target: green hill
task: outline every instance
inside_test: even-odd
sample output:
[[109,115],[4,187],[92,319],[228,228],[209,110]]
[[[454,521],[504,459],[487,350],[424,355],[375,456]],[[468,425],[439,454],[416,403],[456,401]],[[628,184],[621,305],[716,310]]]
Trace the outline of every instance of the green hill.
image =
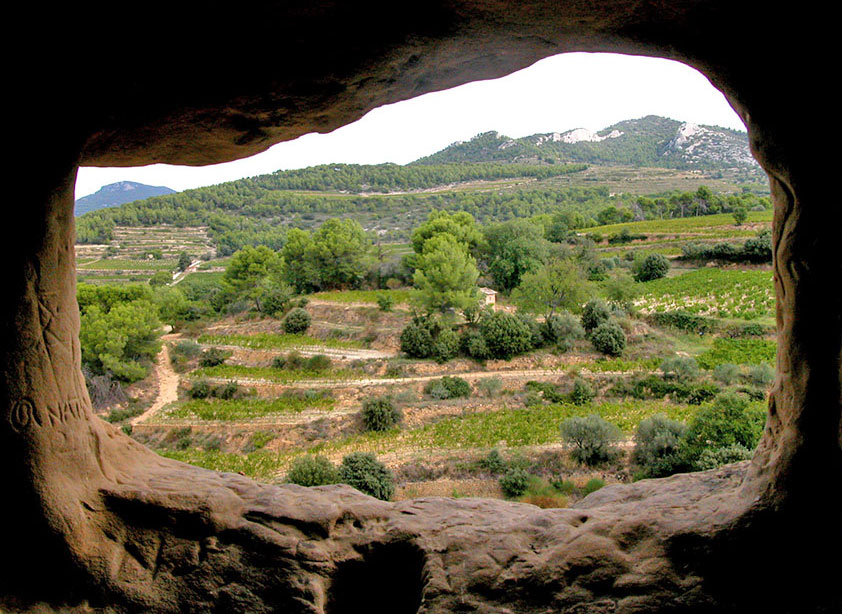
[[418,160],[416,164],[468,163],[484,162],[535,163],[582,163],[612,166],[632,166],[711,170],[731,168],[744,168],[761,172],[750,151],[746,133],[719,127],[694,125],[656,116],[647,117],[620,122],[595,133],[582,129],[540,134],[514,139],[495,132],[483,133],[466,142],[455,143],[441,151]]

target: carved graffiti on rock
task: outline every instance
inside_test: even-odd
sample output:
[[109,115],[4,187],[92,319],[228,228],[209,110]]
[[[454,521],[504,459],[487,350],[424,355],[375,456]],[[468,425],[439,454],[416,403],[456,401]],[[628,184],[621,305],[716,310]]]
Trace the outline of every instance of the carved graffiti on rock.
[[41,426],[42,422],[37,412],[33,401],[27,398],[23,398],[13,404],[9,417],[9,421],[11,426],[14,431],[19,432],[23,431],[33,424]]
[[67,424],[72,418],[81,419],[85,417],[85,402],[78,398],[73,398],[54,404],[47,405],[46,416],[42,416],[39,412],[34,401],[28,398],[23,398],[14,403],[9,414],[9,422],[14,431],[20,433],[34,426],[43,427],[46,420],[50,426],[56,426],[60,424]]

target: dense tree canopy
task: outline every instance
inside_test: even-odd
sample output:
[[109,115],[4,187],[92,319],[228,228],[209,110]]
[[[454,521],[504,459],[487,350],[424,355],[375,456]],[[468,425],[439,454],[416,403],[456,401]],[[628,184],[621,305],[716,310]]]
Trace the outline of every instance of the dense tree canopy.
[[503,223],[493,224],[485,228],[485,247],[484,254],[488,270],[497,288],[505,292],[509,292],[518,285],[525,274],[538,269],[548,254],[548,249],[541,227],[527,220],[519,219]]
[[443,233],[434,236],[424,242],[423,252],[418,256],[413,281],[419,292],[419,303],[429,311],[444,311],[450,308],[462,310],[478,302],[478,293],[476,283],[479,273],[474,258],[469,254],[466,246],[449,233]]

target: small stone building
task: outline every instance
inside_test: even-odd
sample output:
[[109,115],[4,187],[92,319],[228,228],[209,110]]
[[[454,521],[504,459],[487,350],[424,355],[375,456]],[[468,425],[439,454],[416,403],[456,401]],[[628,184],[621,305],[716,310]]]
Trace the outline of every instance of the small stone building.
[[496,298],[497,292],[490,288],[486,287],[481,287],[479,289],[483,299],[483,304],[487,306],[492,306],[492,307],[496,305]]

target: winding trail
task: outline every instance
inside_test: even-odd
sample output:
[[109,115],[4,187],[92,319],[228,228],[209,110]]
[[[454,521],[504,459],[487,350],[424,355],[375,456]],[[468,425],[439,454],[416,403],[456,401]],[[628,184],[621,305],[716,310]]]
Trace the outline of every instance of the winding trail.
[[[153,404],[142,414],[130,420],[130,424],[134,426],[147,420],[153,416],[168,404],[177,401],[178,397],[178,388],[180,380],[179,375],[173,370],[171,365],[168,345],[164,343],[156,359],[155,369],[158,380],[158,394]],[[179,335],[165,335],[161,338],[165,341],[177,338]]]

